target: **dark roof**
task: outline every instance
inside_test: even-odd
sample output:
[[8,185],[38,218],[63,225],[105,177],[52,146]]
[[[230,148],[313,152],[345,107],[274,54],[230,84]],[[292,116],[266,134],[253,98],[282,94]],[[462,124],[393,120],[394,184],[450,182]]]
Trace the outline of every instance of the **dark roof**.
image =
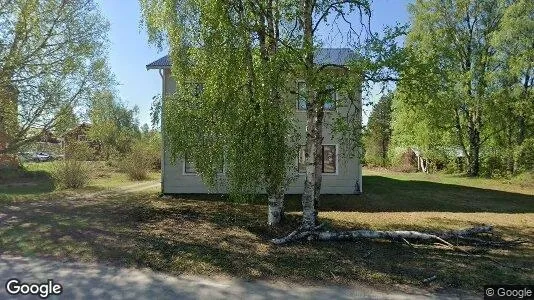
[[[315,63],[321,65],[326,65],[330,64],[339,65],[346,65],[354,54],[352,50],[348,48],[321,48],[316,51],[315,56]],[[167,55],[145,66],[148,70],[153,69],[165,69],[171,67],[171,62],[168,55]]]

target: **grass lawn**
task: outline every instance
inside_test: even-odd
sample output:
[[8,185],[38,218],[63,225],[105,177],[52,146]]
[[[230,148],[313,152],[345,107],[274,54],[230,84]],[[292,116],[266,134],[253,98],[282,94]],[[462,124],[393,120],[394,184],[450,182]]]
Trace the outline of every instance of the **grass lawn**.
[[[482,248],[477,256],[470,256],[434,245],[419,245],[412,249],[405,244],[383,241],[333,242],[306,242],[274,247],[268,240],[285,234],[299,225],[298,197],[288,197],[288,217],[285,225],[277,230],[266,227],[266,206],[262,203],[236,204],[223,201],[220,196],[190,196],[186,198],[160,198],[154,193],[123,193],[111,192],[88,196],[81,193],[73,193],[72,197],[59,197],[57,193],[47,193],[37,196],[13,197],[0,200],[0,251],[7,254],[48,257],[71,261],[101,262],[121,266],[145,267],[173,274],[183,273],[214,276],[234,276],[247,279],[287,280],[323,284],[342,284],[365,283],[386,289],[391,285],[408,290],[413,286],[434,291],[463,290],[481,295],[482,285],[495,283],[526,284],[534,282],[534,273],[523,269],[534,269],[534,191],[527,187],[492,180],[472,179],[448,175],[403,174],[391,172],[366,170],[364,180],[364,196],[325,196],[321,203],[320,218],[336,229],[358,228],[431,230],[460,228],[487,223],[495,225],[498,237],[521,238],[531,242],[512,249]],[[426,285],[421,281],[434,275],[438,278]]]
[[[24,170],[2,170],[5,174],[0,174],[0,199],[3,197],[37,196],[46,193],[57,192],[61,193],[65,191],[57,191],[53,181],[52,174],[54,166],[54,162],[42,162],[40,163],[30,162],[24,164]],[[130,180],[126,174],[117,170],[116,168],[108,166],[105,162],[86,162],[86,165],[89,170],[89,183],[82,191],[94,191],[110,189],[122,186],[134,184],[135,182]],[[151,172],[147,180],[160,180],[160,173]]]

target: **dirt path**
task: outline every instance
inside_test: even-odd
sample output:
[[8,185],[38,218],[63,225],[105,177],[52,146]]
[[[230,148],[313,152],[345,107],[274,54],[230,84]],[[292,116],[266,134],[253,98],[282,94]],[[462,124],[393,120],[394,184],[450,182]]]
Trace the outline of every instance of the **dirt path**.
[[153,181],[141,182],[130,185],[120,187],[113,189],[113,191],[128,192],[138,192],[146,190],[160,188],[161,184],[159,180],[155,180]]
[[[0,299],[6,299],[14,297],[7,294],[5,283],[12,278],[16,278],[23,282],[29,283],[44,282],[49,279],[62,285],[63,289],[60,299],[212,299],[362,299],[456,299],[459,298],[443,295],[430,295],[420,291],[411,294],[405,293],[386,293],[362,286],[351,288],[345,288],[333,286],[325,287],[317,287],[281,282],[245,281],[234,279],[211,279],[189,276],[181,276],[175,277],[145,269],[137,269],[117,268],[96,264],[66,263],[34,258],[28,258],[0,255],[0,283],[2,287],[0,293]],[[14,299],[36,299],[35,296],[19,296]]]

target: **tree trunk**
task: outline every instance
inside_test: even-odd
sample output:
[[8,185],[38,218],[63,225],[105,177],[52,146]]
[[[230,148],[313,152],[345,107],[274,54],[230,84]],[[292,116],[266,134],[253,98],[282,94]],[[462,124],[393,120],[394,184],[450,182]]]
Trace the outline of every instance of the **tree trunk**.
[[314,225],[317,225],[318,221],[318,216],[319,202],[321,191],[322,182],[323,158],[323,151],[322,147],[323,139],[323,126],[324,110],[322,105],[318,108],[316,126],[316,134],[314,140],[315,145],[314,150],[316,151],[314,154],[315,178],[314,189],[314,211],[315,221]]
[[474,177],[479,175],[480,167],[480,134],[479,127],[476,121],[472,121],[468,127],[469,133],[469,140],[470,158],[468,172],[468,176]]
[[322,180],[322,129],[319,125],[323,123],[318,121],[318,113],[315,103],[315,93],[310,91],[307,96],[313,98],[307,110],[307,121],[306,144],[305,154],[306,168],[306,176],[303,195],[302,196],[303,220],[303,226],[306,228],[310,228],[316,225],[317,221],[317,212],[316,205],[319,201],[320,191]]
[[314,89],[314,59],[313,36],[313,17],[314,1],[310,0],[301,0],[302,18],[304,61],[304,76],[307,88],[307,116],[306,139],[305,155],[306,165],[306,177],[302,199],[303,219],[302,224],[304,228],[313,228],[317,222],[317,214],[316,205],[319,201],[322,178],[322,119],[324,112]]
[[464,229],[433,233],[429,233],[414,231],[404,231],[406,230],[394,231],[366,230],[338,231],[319,231],[321,226],[316,226],[309,229],[302,228],[294,231],[285,237],[281,238],[272,239],[271,242],[278,245],[300,240],[305,239],[309,239],[326,241],[339,240],[375,239],[385,239],[396,240],[400,239],[433,240],[449,245],[452,245],[444,240],[446,239],[461,238],[483,233],[491,232],[494,227],[487,225],[475,227]]
[[18,123],[18,108],[17,103],[18,93],[16,88],[11,84],[11,80],[5,76],[1,76],[0,79],[0,154],[5,153],[12,152],[13,149],[10,149],[9,145],[17,131]]
[[284,192],[283,188],[279,188],[268,192],[268,226],[274,226],[279,225],[284,219],[285,214],[284,209]]

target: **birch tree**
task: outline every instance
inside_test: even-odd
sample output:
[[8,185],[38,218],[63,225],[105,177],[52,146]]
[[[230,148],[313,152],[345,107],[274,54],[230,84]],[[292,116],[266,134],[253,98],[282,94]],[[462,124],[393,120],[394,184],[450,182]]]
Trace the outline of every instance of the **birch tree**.
[[[268,220],[269,225],[277,225],[282,219],[284,190],[288,181],[287,172],[292,163],[293,151],[291,147],[292,125],[289,115],[292,111],[288,101],[283,101],[282,90],[287,80],[287,48],[281,44],[282,4],[275,0],[259,1],[140,1],[150,40],[157,44],[167,43],[170,49],[173,77],[177,84],[177,93],[164,97],[163,114],[165,135],[173,158],[188,158],[194,162],[195,168],[209,186],[226,185],[234,196],[267,191],[269,207]],[[224,163],[227,182],[221,183],[218,174]]]
[[44,1],[32,0],[0,0],[0,145],[0,153],[12,153],[22,146],[39,138],[41,132],[33,129],[38,128],[42,131],[54,131],[55,120],[61,117],[63,112],[67,112],[66,107],[78,107],[88,100],[93,91],[110,82],[109,70],[106,65],[104,53],[106,42],[107,25],[93,0],[75,0],[71,1],[57,0]]
[[[448,128],[435,127],[436,130],[452,130],[456,136],[456,143],[466,155],[468,160],[468,175],[479,176],[481,146],[495,134],[489,128],[488,119],[492,90],[489,74],[498,67],[495,60],[496,52],[490,41],[493,34],[498,31],[500,22],[509,1],[481,1],[459,0],[440,1],[434,0],[419,0],[410,6],[412,17],[412,26],[407,38],[407,45],[419,59],[420,63],[415,63],[414,67],[404,73],[399,88],[402,92],[418,103],[429,108],[438,115],[445,113],[452,126]],[[432,101],[433,105],[423,104],[425,100]]]

